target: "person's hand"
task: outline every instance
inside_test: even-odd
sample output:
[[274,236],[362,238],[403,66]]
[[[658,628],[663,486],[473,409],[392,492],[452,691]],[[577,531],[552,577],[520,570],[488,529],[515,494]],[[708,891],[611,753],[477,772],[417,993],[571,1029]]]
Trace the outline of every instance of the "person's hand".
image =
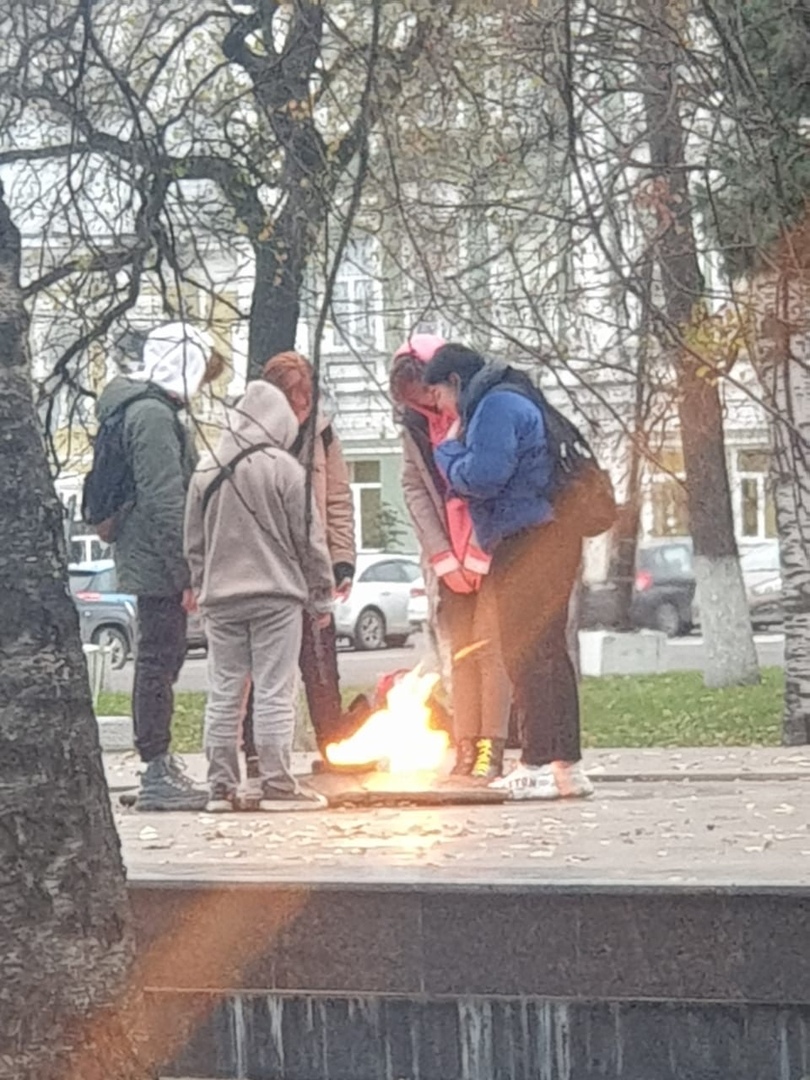
[[[477,586],[470,579],[471,576],[461,568],[451,571],[443,575],[440,580],[453,592],[459,594],[469,594],[475,591]],[[473,578],[478,575],[472,575]]]
[[347,578],[339,582],[334,591],[334,596],[337,601],[343,603],[348,602],[352,587],[352,578]]
[[332,616],[330,612],[325,612],[327,613],[315,614],[313,618],[316,627],[319,631],[326,630],[329,626],[331,622]]
[[470,589],[473,593],[479,591],[481,586],[481,575],[477,573],[467,570],[462,571],[470,586]]
[[197,596],[192,588],[186,588],[183,592],[181,601],[183,609],[187,614],[192,614],[197,612],[198,608],[198,601]]

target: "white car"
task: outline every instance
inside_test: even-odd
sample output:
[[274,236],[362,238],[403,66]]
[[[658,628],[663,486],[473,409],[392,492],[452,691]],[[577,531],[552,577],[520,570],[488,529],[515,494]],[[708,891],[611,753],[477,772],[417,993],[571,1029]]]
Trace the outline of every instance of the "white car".
[[413,582],[410,591],[410,596],[408,604],[408,619],[413,630],[417,631],[422,629],[427,623],[429,618],[428,599],[424,580],[421,576]]
[[422,576],[417,556],[395,554],[359,555],[353,587],[347,602],[335,604],[336,633],[339,638],[349,638],[357,650],[371,650],[403,646],[414,629],[409,620],[408,606],[413,585]]

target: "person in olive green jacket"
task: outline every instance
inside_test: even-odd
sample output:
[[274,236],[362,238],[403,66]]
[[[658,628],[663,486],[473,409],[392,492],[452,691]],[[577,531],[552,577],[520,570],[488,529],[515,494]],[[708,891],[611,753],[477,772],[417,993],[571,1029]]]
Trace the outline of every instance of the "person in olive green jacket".
[[197,461],[193,440],[179,416],[203,383],[212,348],[206,337],[188,324],[174,323],[154,329],[144,341],[142,369],[132,374],[115,376],[100,396],[96,410],[100,423],[114,410],[124,407],[123,443],[134,478],[135,498],[113,519],[112,537],[119,589],[137,596],[138,634],[132,703],[136,748],[146,765],[136,806],[141,810],[203,809],[207,800],[207,789],[193,785],[170,753],[173,688],[185,658],[187,611],[194,609],[189,574],[183,551],[183,533],[186,492]]

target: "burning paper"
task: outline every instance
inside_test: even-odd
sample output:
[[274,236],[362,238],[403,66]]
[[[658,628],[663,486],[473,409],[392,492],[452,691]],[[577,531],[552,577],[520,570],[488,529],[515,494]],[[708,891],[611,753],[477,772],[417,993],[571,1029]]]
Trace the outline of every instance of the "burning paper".
[[439,675],[423,673],[418,666],[398,680],[388,692],[385,707],[373,713],[356,733],[346,740],[326,746],[326,756],[331,765],[346,766],[378,762],[392,773],[409,773],[438,770],[449,747],[449,737],[445,731],[434,729],[431,725],[431,710],[427,702],[439,679]]

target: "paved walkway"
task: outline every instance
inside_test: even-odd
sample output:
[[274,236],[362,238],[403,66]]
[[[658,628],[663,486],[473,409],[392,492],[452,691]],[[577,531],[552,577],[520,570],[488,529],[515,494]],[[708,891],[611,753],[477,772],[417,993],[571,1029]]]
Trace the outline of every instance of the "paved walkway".
[[[585,762],[596,782],[596,795],[589,801],[416,808],[337,809],[308,814],[144,814],[116,807],[116,818],[131,879],[287,882],[291,884],[357,882],[468,883],[607,884],[796,887],[810,888],[810,752],[801,749],[694,749],[589,751]],[[107,755],[105,766],[113,794],[130,786],[134,778],[133,756]],[[189,755],[189,771],[202,778],[205,766],[202,755]]]

